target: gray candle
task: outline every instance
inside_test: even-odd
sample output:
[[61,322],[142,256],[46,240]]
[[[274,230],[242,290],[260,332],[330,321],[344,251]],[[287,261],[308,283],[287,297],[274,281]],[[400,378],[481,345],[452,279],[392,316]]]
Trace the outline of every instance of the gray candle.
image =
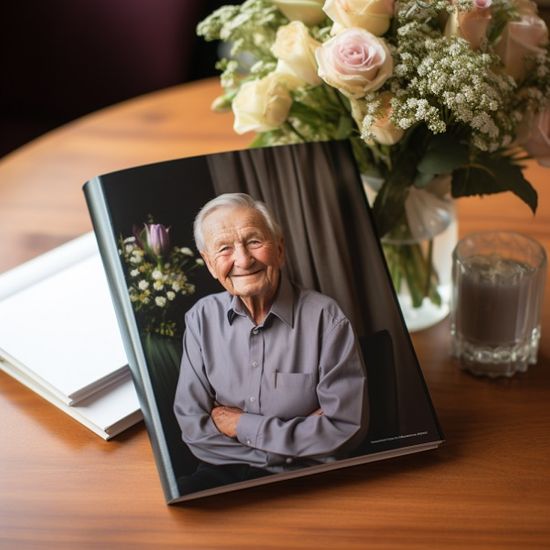
[[453,291],[451,327],[453,339],[453,354],[459,358],[463,367],[477,374],[486,374],[490,376],[511,375],[517,371],[525,371],[528,364],[536,360],[540,330],[539,326],[540,308],[545,277],[546,256],[543,248],[533,240],[516,233],[498,232],[472,234],[459,242],[453,255]]

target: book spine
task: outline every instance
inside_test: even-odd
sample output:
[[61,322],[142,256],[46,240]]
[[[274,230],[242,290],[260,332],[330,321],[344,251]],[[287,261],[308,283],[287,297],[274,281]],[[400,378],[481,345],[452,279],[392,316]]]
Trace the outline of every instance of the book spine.
[[144,418],[149,434],[156,434],[150,438],[167,503],[176,498],[179,494],[159,414],[157,408],[148,405],[156,402],[138,329],[130,300],[128,294],[126,281],[120,260],[117,241],[100,177],[96,177],[84,184],[84,193],[96,237],[99,250],[107,278],[127,358],[133,377]]

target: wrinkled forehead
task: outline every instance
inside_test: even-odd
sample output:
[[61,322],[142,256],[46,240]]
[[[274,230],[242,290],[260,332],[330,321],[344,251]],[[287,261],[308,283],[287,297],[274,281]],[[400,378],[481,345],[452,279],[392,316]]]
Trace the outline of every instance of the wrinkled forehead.
[[275,238],[269,226],[262,213],[256,209],[247,207],[237,206],[220,206],[207,214],[203,221],[203,231],[205,243],[207,245],[223,235],[237,235],[244,231],[256,231],[266,237]]

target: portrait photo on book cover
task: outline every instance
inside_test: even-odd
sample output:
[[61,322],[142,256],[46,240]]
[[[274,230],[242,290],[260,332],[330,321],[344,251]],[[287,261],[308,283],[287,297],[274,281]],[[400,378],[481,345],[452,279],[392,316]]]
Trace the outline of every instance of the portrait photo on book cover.
[[146,365],[136,381],[154,448],[164,456],[161,478],[175,501],[327,470],[421,449],[441,440],[441,433],[409,337],[399,311],[350,146],[347,142],[328,142],[239,151],[171,161],[108,175],[104,186],[120,259]]

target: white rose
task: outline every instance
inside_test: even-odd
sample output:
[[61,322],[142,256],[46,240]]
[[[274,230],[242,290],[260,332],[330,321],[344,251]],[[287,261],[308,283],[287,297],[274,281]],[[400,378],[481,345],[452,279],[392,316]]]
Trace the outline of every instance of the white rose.
[[394,0],[326,0],[323,9],[330,19],[339,26],[347,28],[355,27],[364,29],[379,37],[389,29],[391,19],[394,14]]
[[370,128],[370,131],[377,142],[384,145],[392,145],[400,141],[405,131],[395,126],[390,118],[392,113],[391,102],[392,95],[389,93],[383,93],[380,98],[381,102],[380,113]]
[[534,115],[528,115],[518,130],[518,135],[520,140],[520,144],[541,166],[550,167],[550,104],[546,109]]
[[171,291],[168,291],[166,294],[168,300],[172,301],[174,300],[176,296],[175,292]]
[[140,280],[138,284],[138,288],[141,290],[145,290],[149,287],[149,283],[147,281],[143,280]]
[[393,71],[393,60],[388,47],[383,39],[377,37],[364,29],[346,29],[329,40],[316,50],[316,57],[319,68],[318,73],[323,80],[349,97],[361,98],[365,96],[367,92],[379,89],[391,75]]
[[470,11],[461,11],[455,10],[448,19],[445,30],[446,37],[453,36],[458,36],[464,38],[471,45],[472,49],[477,50],[481,45],[487,34],[487,29],[492,18],[491,11],[492,0],[474,0],[473,7]]
[[163,277],[163,275],[161,271],[157,269],[155,269],[152,273],[151,275],[153,279],[158,280],[162,279]]
[[155,304],[160,307],[164,307],[165,306],[167,301],[165,297],[156,297],[155,300]]
[[278,60],[276,72],[292,75],[311,85],[317,85],[321,83],[321,80],[317,74],[317,66],[315,58],[315,49],[320,46],[320,43],[311,37],[306,26],[301,21],[293,21],[287,25],[280,27],[277,32],[275,41],[271,50],[273,54]]
[[261,79],[247,82],[242,85],[232,103],[232,109],[235,117],[234,124],[235,133],[242,134],[249,131],[263,132],[275,129],[282,125],[288,116],[292,101],[289,91],[288,79],[284,75],[274,72]]
[[522,81],[532,66],[526,58],[544,52],[543,46],[547,45],[548,39],[548,31],[545,23],[542,19],[535,15],[521,15],[521,19],[516,21],[509,21],[506,25],[500,37],[495,46],[495,50],[502,60],[504,64],[506,73],[513,77],[517,81]]
[[323,1],[325,0],[273,0],[273,4],[291,21],[298,20],[310,26],[316,25],[322,22],[326,17],[322,9]]

